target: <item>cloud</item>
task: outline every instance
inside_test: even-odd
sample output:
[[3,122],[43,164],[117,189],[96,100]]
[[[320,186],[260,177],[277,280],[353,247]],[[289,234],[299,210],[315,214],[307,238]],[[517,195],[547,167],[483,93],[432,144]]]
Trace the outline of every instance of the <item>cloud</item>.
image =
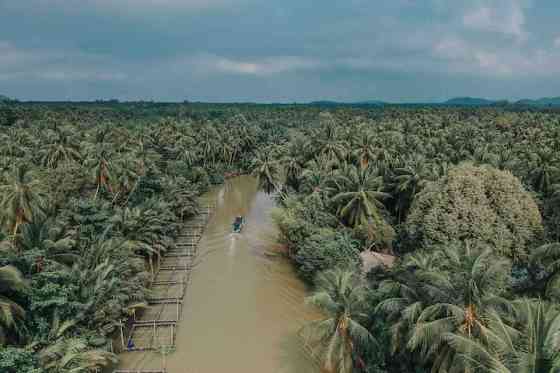
[[433,46],[433,55],[448,62],[447,66],[451,71],[504,78],[537,76],[548,76],[560,73],[560,52],[543,49],[525,50],[514,48],[488,49],[482,46],[457,37],[446,37]]
[[473,45],[462,39],[453,37],[448,37],[435,44],[433,48],[434,55],[448,61],[448,67],[453,71],[458,72],[481,73],[485,75],[493,75],[501,77],[511,75],[513,72],[511,67],[506,63],[502,62],[498,55],[494,52],[487,51],[477,46]]
[[341,99],[362,98],[372,95],[381,98],[446,96],[452,91],[446,88],[456,82],[455,94],[509,95],[524,82],[531,93],[560,90],[560,35],[555,33],[559,11],[555,0],[532,0],[398,0],[387,2],[352,0],[342,8],[329,1],[320,7],[312,7],[309,2],[294,0],[272,2],[249,0],[0,0],[0,76],[2,93],[13,94],[22,98],[56,98],[66,89],[82,98],[121,97],[209,98],[218,100],[255,99],[305,97],[314,99],[329,96]]
[[310,69],[318,67],[319,63],[313,60],[300,57],[287,56],[282,56],[278,57],[271,57],[254,61],[248,60],[244,61],[240,60],[234,60],[226,58],[217,58],[213,61],[211,63],[216,70],[221,72],[228,73],[250,75],[263,76],[288,72],[305,69]]
[[116,80],[123,80],[127,78],[127,74],[114,70],[115,66],[108,69],[107,66],[112,64],[111,59],[103,56],[70,50],[54,50],[26,49],[17,47],[9,42],[0,40],[0,80],[32,79],[37,80],[72,81],[95,80],[103,81]]
[[95,11],[102,13],[115,13],[129,16],[141,14],[153,15],[154,13],[161,14],[168,12],[184,11],[188,12],[227,8],[236,4],[238,5],[249,0],[85,0],[81,1],[71,0],[3,0],[0,4],[0,10],[2,7],[12,10],[24,10],[30,12],[40,12],[42,13],[62,11],[67,14],[85,13]]
[[16,48],[11,42],[5,41],[0,40],[0,71],[19,66],[26,63],[38,61],[40,58],[36,54],[20,49]]
[[487,32],[494,32],[513,37],[520,41],[524,41],[528,38],[528,33],[525,29],[525,15],[521,4],[515,0],[510,0],[506,1],[491,1],[483,5],[467,11],[462,18],[463,25],[470,29]]

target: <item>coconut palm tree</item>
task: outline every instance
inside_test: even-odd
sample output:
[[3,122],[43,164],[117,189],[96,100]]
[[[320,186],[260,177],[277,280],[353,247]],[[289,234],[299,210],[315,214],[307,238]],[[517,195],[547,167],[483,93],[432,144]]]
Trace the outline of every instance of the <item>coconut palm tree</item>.
[[335,179],[335,183],[337,192],[332,199],[332,203],[335,205],[337,213],[342,220],[351,227],[356,227],[362,225],[366,225],[372,220],[376,222],[384,221],[381,212],[384,207],[380,200],[387,199],[389,195],[381,191],[382,183],[382,179],[373,168],[362,169],[352,165],[346,167],[339,173]]
[[470,338],[462,334],[450,334],[446,338],[454,349],[460,352],[463,359],[471,368],[470,372],[511,373],[556,373],[560,371],[560,340],[558,336],[560,332],[560,311],[557,306],[540,300],[521,299],[514,302],[513,321],[492,310],[486,317],[486,338],[482,340]]
[[252,174],[257,177],[260,188],[269,194],[278,190],[279,186],[280,170],[279,163],[274,157],[271,148],[267,150],[259,151],[254,158],[252,167],[253,171]]
[[27,285],[21,273],[14,266],[4,266],[0,268],[0,347],[4,344],[8,338],[10,332],[18,333],[17,326],[17,321],[25,317],[25,311],[22,306],[21,306],[9,298],[9,295],[27,288]]
[[76,162],[80,160],[81,156],[76,144],[73,143],[69,135],[59,131],[57,134],[57,139],[52,143],[48,144],[42,152],[42,163],[46,166],[52,168],[56,168],[60,165],[64,166],[72,162]]
[[530,154],[529,156],[531,160],[531,166],[529,174],[529,179],[535,190],[544,194],[544,195],[548,195],[551,190],[551,187],[558,176],[560,170],[559,167],[556,153],[546,149]]
[[123,155],[117,164],[117,168],[116,172],[117,176],[117,191],[115,195],[114,200],[120,199],[126,202],[129,199],[126,199],[129,195],[135,189],[138,184],[138,181],[140,177],[140,166],[138,162],[127,155]]
[[312,322],[303,328],[303,333],[313,349],[319,356],[325,371],[342,373],[351,372],[355,363],[364,366],[360,352],[364,348],[373,346],[375,342],[373,335],[360,323],[368,317],[364,312],[366,288],[360,277],[353,272],[337,268],[321,273],[316,280],[317,289],[311,296],[307,298],[306,302],[320,309],[326,317]]
[[7,223],[13,238],[15,240],[19,228],[22,224],[29,223],[33,221],[44,214],[43,200],[40,188],[40,180],[31,178],[27,164],[22,164],[18,166],[14,166],[12,173],[5,176],[6,181],[5,184],[0,186],[0,217],[4,223]]
[[399,222],[403,220],[415,197],[423,188],[428,180],[433,177],[431,173],[431,169],[422,158],[418,158],[402,167],[395,168],[393,172],[392,181],[388,186],[395,201],[395,208],[397,212],[397,219]]
[[545,293],[549,296],[560,297],[560,293],[557,287],[560,276],[560,242],[554,242],[542,245],[531,252],[530,261],[535,264],[543,266],[543,268],[546,273],[546,277],[544,278],[545,286]]
[[375,159],[376,153],[376,138],[373,133],[367,132],[361,135],[357,136],[357,141],[355,145],[354,144],[355,148],[352,153],[357,160],[360,166],[365,169],[369,166],[371,162]]
[[98,146],[94,149],[93,154],[89,155],[86,161],[86,164],[90,169],[95,181],[96,191],[93,197],[96,199],[101,189],[104,188],[112,194],[113,190],[111,183],[112,179],[112,163],[110,160],[110,153],[102,146]]
[[285,184],[299,191],[300,183],[300,178],[304,168],[304,158],[306,153],[306,149],[307,142],[301,138],[296,138],[286,146],[286,155],[282,158],[281,162],[284,168],[285,180]]
[[484,340],[489,337],[485,322],[486,315],[491,311],[504,312],[511,308],[510,302],[505,299],[503,295],[508,283],[511,264],[508,259],[494,256],[491,249],[472,248],[467,243],[464,247],[450,246],[435,252],[441,262],[437,269],[416,271],[415,276],[422,282],[422,286],[428,296],[426,305],[418,315],[407,345],[408,349],[419,353],[425,362],[431,362],[433,371],[446,372],[462,372],[466,369],[452,345],[448,343],[446,336],[450,334],[458,334],[468,338]]
[[414,271],[437,271],[437,265],[440,260],[439,256],[424,252],[419,251],[408,255],[403,261],[402,266],[402,271],[397,271],[393,279],[383,281],[380,285],[379,291],[384,299],[377,305],[375,310],[376,314],[384,314],[391,325],[390,331],[392,342],[392,353],[407,351],[407,344],[410,339],[415,327],[420,314],[429,303],[430,297],[422,282],[418,280],[414,274]]
[[89,373],[117,361],[116,356],[112,353],[104,350],[92,349],[84,339],[76,337],[69,338],[63,337],[63,333],[38,352],[39,361],[42,368],[48,373]]

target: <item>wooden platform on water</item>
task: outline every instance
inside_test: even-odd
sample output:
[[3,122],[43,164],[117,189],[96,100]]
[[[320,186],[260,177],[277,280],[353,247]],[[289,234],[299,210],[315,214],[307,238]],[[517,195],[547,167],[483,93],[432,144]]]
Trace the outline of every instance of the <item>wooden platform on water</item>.
[[[193,268],[192,260],[196,254],[197,248],[213,210],[213,206],[208,205],[206,209],[199,212],[196,216],[186,220],[183,228],[176,239],[175,246],[165,254],[152,284],[154,292],[152,298],[148,300],[149,307],[141,314],[141,319],[132,321],[131,327],[123,352],[145,354],[175,345],[176,329],[180,320],[183,304],[183,299],[189,282],[190,272]],[[167,369],[115,369],[112,373],[167,373]],[[159,287],[165,287],[160,291],[154,291]],[[130,345],[134,347],[127,348]],[[173,295],[169,294],[170,290]]]

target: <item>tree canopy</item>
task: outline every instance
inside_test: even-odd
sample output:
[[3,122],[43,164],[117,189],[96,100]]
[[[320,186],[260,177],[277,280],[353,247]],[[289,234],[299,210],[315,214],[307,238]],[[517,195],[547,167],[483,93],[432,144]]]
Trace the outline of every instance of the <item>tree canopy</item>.
[[542,217],[533,196],[525,190],[520,181],[509,172],[498,170],[490,166],[475,166],[471,164],[463,164],[450,169],[447,174],[437,181],[429,184],[416,198],[406,221],[405,228],[407,239],[426,247],[457,241],[470,243],[476,245],[488,245],[501,254],[517,260],[527,260],[530,248],[535,246],[542,237],[543,232]]

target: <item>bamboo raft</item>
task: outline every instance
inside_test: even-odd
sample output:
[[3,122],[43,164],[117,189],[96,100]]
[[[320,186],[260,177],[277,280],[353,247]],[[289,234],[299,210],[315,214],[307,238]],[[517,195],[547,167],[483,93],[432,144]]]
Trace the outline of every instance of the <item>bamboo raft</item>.
[[[208,206],[206,210],[186,222],[178,236],[175,245],[163,256],[159,267],[153,278],[151,291],[153,295],[147,299],[148,306],[143,312],[139,319],[134,318],[129,324],[130,328],[126,339],[124,333],[124,326],[121,324],[121,341],[122,353],[131,354],[143,354],[156,351],[175,346],[176,330],[180,321],[183,308],[183,300],[187,290],[200,240],[213,210],[213,206]],[[125,366],[113,371],[113,373],[167,373],[166,368],[156,369],[140,369],[136,366],[132,367]]]

